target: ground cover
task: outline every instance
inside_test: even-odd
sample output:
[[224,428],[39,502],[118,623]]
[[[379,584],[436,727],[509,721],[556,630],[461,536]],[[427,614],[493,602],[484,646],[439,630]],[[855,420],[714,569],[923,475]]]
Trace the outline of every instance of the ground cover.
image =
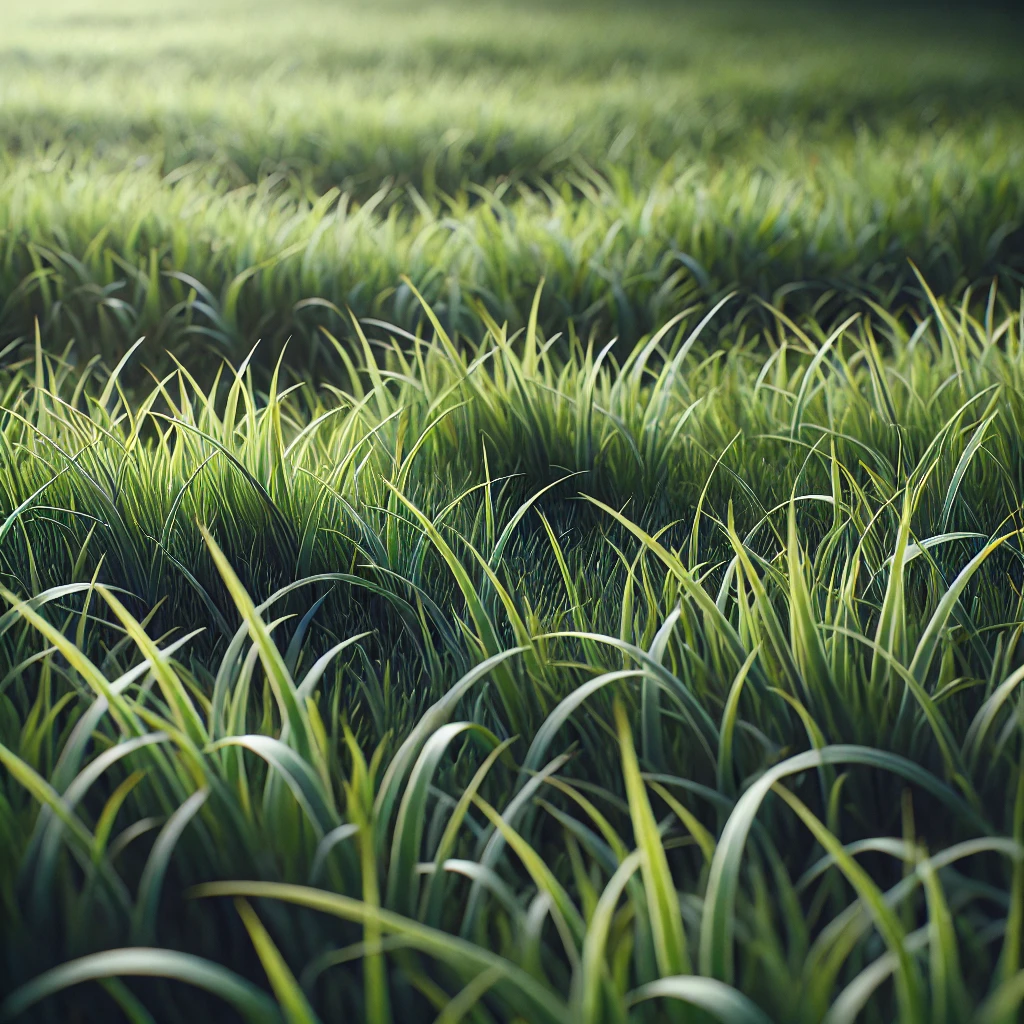
[[1012,20],[997,10],[767,6],[445,6],[205,3],[190,10],[51,0],[14,6],[0,48],[0,333],[0,1016],[16,1020],[499,1021],[1016,1022],[1024,1002],[1024,607],[1024,312],[1020,297],[1022,129]]
[[144,333],[152,364],[166,348],[210,347],[239,361],[259,336],[268,356],[290,335],[318,356],[317,328],[349,329],[322,301],[413,328],[420,309],[398,276],[408,274],[451,331],[471,328],[473,299],[521,327],[539,278],[549,281],[539,315],[549,334],[573,324],[634,341],[696,299],[709,305],[731,289],[838,322],[867,296],[892,308],[927,305],[907,262],[913,260],[938,292],[953,295],[998,275],[1012,292],[1020,285],[1024,212],[1020,181],[1024,142],[1017,28],[1008,12],[976,10],[967,25],[959,10],[752,4],[603,6],[564,4],[506,5],[245,5],[220,2],[186,9],[54,2],[13,4],[2,45],[0,341],[29,340],[37,317],[47,335],[109,358]]

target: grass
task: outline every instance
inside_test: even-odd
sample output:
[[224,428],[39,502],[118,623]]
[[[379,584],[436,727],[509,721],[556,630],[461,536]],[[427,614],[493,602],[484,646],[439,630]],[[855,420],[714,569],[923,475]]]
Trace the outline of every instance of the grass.
[[[266,393],[233,372],[208,392],[181,370],[146,394],[127,395],[115,377],[83,376],[46,352],[10,376],[4,428],[3,802],[6,1011],[94,1016],[119,1006],[134,1020],[213,1012],[219,997],[248,1019],[388,1018],[671,1019],[673,999],[723,1020],[1013,1019],[1020,1002],[1022,811],[1020,716],[1022,311],[991,293],[986,320],[940,302],[910,336],[894,320],[883,336],[862,319],[826,337],[786,326],[723,351],[710,324],[683,318],[619,363],[606,351],[481,323],[477,341],[372,332],[346,389],[274,380]],[[93,977],[106,988],[71,988],[63,1010],[59,990]]]
[[912,260],[941,294],[953,295],[998,275],[1009,290],[1021,282],[1024,199],[1020,187],[1023,147],[1001,133],[986,142],[954,137],[937,146],[901,132],[880,140],[869,135],[808,159],[807,144],[790,139],[768,143],[775,168],[752,167],[748,159],[717,162],[703,157],[667,164],[655,181],[639,184],[623,174],[579,168],[544,186],[480,186],[413,206],[386,188],[364,205],[334,191],[306,200],[273,182],[231,189],[209,181],[207,169],[184,171],[171,183],[155,168],[100,172],[67,155],[35,162],[20,157],[0,187],[0,217],[8,239],[0,274],[8,298],[2,318],[7,342],[30,341],[36,317],[48,337],[83,339],[80,358],[99,353],[111,363],[139,336],[145,335],[147,361],[160,366],[163,350],[172,349],[196,367],[225,356],[238,361],[262,338],[261,362],[272,365],[286,338],[293,337],[293,358],[328,378],[339,372],[318,328],[346,336],[346,308],[414,330],[422,311],[400,276],[408,275],[452,333],[472,331],[477,302],[498,320],[520,325],[541,276],[547,280],[539,316],[550,331],[571,321],[579,334],[618,335],[629,344],[694,302],[706,305],[738,288],[756,328],[767,324],[758,299],[831,324],[874,301],[893,311],[927,306],[910,266]]
[[205,3],[191,8],[52,0],[11,5],[0,56],[0,1019],[32,1021],[491,1021],[1011,1024],[1024,1014],[1024,337],[1019,29],[1008,10],[695,3],[474,5]]
[[261,359],[270,367],[287,336],[326,377],[336,373],[317,331],[348,332],[345,308],[415,330],[420,307],[398,278],[407,274],[453,333],[473,331],[473,301],[519,327],[541,277],[548,280],[539,316],[544,330],[618,335],[630,344],[696,300],[708,306],[738,287],[761,328],[757,298],[836,324],[869,297],[893,309],[928,309],[907,262],[912,259],[938,292],[952,298],[997,276],[1012,294],[1024,268],[1019,27],[1008,11],[978,10],[966,25],[957,10],[840,9],[836,6],[648,3],[625,13],[610,4],[585,17],[574,3],[535,4],[511,15],[503,5],[305,4],[287,11],[219,1],[169,15],[158,7],[50,0],[43,6],[15,3],[3,40],[0,217],[0,343],[31,342],[35,319],[54,340],[74,337],[81,358],[100,352],[111,364],[142,334],[153,366],[167,348],[189,351],[190,366],[241,358],[262,337]]

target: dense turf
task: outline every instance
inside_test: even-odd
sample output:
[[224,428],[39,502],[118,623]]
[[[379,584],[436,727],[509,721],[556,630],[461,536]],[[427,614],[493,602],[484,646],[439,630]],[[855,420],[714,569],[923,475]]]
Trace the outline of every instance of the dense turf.
[[[784,326],[759,347],[714,348],[714,325],[676,325],[617,365],[607,353],[492,330],[476,346],[401,338],[356,354],[366,368],[343,390],[254,393],[243,379],[206,394],[181,374],[126,405],[115,380],[86,382],[43,355],[11,380],[4,431],[4,568],[11,607],[3,626],[4,885],[6,968],[20,981],[65,958],[132,944],[190,950],[259,980],[261,973],[229,907],[181,898],[186,884],[231,878],[225,891],[305,900],[363,926],[365,946],[334,955],[360,932],[260,904],[277,944],[320,1012],[383,1015],[382,999],[418,1017],[466,984],[501,1016],[519,1006],[529,1019],[623,1015],[644,983],[694,971],[734,983],[778,1020],[819,1020],[826,1008],[866,1002],[877,1019],[930,1020],[945,1000],[952,1021],[991,994],[1014,1005],[1019,993],[1022,806],[1019,700],[1022,359],[1020,311],[994,302],[980,323],[940,308],[913,336],[856,325],[817,339]],[[161,1020],[187,1012],[188,994],[150,984],[139,989]],[[284,1007],[290,1001],[257,929],[251,936]],[[411,922],[463,935],[479,962]],[[745,846],[748,820],[774,780],[779,783]],[[263,889],[238,879],[315,885],[319,891]],[[143,972],[172,970],[159,953],[145,953]],[[245,594],[279,595],[258,614]],[[365,901],[330,904],[330,892]]]
[[45,1021],[330,1020],[621,1022],[1016,1022],[1024,1005],[1024,308],[1021,304],[1024,134],[1012,23],[1005,15],[783,6],[440,7],[204,3],[186,16],[149,5],[53,1],[16,7],[1,44],[0,332],[0,994],[0,1017]]

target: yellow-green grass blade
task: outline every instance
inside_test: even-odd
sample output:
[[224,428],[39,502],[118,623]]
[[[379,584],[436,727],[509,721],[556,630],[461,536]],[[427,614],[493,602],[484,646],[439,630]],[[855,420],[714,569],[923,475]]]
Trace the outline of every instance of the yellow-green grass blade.
[[897,991],[901,1019],[910,1022],[925,1020],[925,1003],[922,983],[915,962],[906,947],[906,934],[898,917],[887,904],[881,891],[868,874],[845,850],[842,845],[804,803],[779,783],[771,787],[795,812],[834,861],[866,907],[891,952],[897,959]]
[[702,974],[731,983],[734,972],[734,949],[735,909],[746,840],[762,802],[777,782],[789,776],[827,765],[852,764],[875,768],[896,774],[930,792],[953,814],[987,833],[991,828],[960,796],[925,769],[904,757],[885,751],[857,745],[831,745],[820,750],[808,751],[791,757],[769,769],[749,787],[736,804],[719,838],[708,879],[700,935],[700,970]]
[[695,736],[711,764],[715,763],[714,747],[718,741],[718,730],[707,710],[694,694],[692,690],[640,647],[624,642],[618,637],[597,633],[581,633],[577,631],[554,631],[543,635],[537,639],[558,638],[562,637],[586,639],[612,647],[630,656],[644,668],[648,676],[654,679],[673,697],[692,725]]
[[229,747],[238,747],[250,750],[261,758],[282,777],[319,837],[340,823],[337,810],[318,773],[290,746],[272,737],[258,734],[225,737],[211,745],[208,750],[213,751]]
[[606,956],[608,940],[617,904],[623,892],[633,875],[640,869],[643,857],[642,850],[635,850],[623,859],[603,890],[588,925],[581,957],[581,968],[576,997],[576,1018],[581,1024],[602,1019],[602,993],[607,972]]
[[193,895],[201,897],[230,896],[276,899],[317,910],[356,923],[375,921],[382,931],[405,939],[409,946],[445,964],[462,977],[469,979],[492,969],[498,971],[501,981],[495,982],[510,1005],[529,1020],[554,1024],[564,1024],[568,1009],[561,999],[512,962],[480,946],[383,909],[376,909],[359,900],[306,887],[280,883],[256,882],[220,882],[202,885],[193,890]]
[[389,829],[391,813],[406,775],[427,739],[449,720],[458,703],[473,686],[485,678],[506,659],[523,652],[523,648],[511,648],[486,659],[468,672],[451,687],[448,692],[426,711],[389,763],[382,780],[374,804],[374,816],[378,829],[385,830]]
[[623,774],[636,843],[642,854],[641,869],[654,938],[655,952],[659,969],[663,975],[690,974],[690,962],[676,887],[669,868],[667,856],[640,771],[628,722],[621,704],[616,703],[616,722],[621,754]]
[[212,536],[206,529],[201,527],[204,540],[224,583],[247,627],[254,644],[259,648],[261,661],[281,712],[282,722],[288,724],[295,749],[307,763],[312,763],[312,746],[306,712],[296,697],[294,683],[287,670],[284,659],[270,635],[252,600]]
[[737,668],[742,664],[747,655],[733,626],[700,584],[696,582],[679,559],[645,531],[611,507],[587,495],[582,495],[585,499],[600,508],[632,533],[661,560],[679,581],[685,592],[695,603],[719,632],[736,661]]
[[[461,561],[428,517],[409,499],[388,481],[383,481],[388,488],[414,516],[450,569],[462,594],[485,655],[491,659],[500,652],[501,646],[488,613],[474,585]],[[513,730],[519,732],[523,724],[523,700],[507,667],[496,663],[494,667],[495,680],[502,695]]]
[[968,583],[988,557],[1007,541],[1018,535],[1020,531],[1014,531],[992,540],[964,567],[944,594],[928,622],[915,650],[909,669],[917,682],[924,686],[934,655],[947,622]]
[[715,844],[713,836],[687,808],[661,784],[657,782],[650,782],[651,789],[658,794],[690,833],[700,850],[706,862],[710,864],[714,854]]
[[156,930],[160,898],[164,879],[178,842],[191,821],[197,814],[209,796],[209,790],[200,789],[190,796],[168,819],[161,829],[147,859],[139,884],[138,896],[133,916],[133,933],[137,942],[144,943],[152,940]]
[[115,595],[98,583],[96,589],[112,609],[141,653],[147,660],[179,729],[183,732],[198,746],[205,744],[208,738],[202,720],[181,680],[168,663],[165,655],[149,637],[142,625],[133,617]]
[[476,795],[474,803],[502,836],[526,868],[539,891],[547,895],[570,933],[573,945],[569,945],[567,951],[573,957],[582,943],[586,928],[582,916],[566,890],[557,879],[542,857],[516,830],[511,827],[493,807],[480,797]]
[[443,865],[449,858],[455,846],[458,834],[475,797],[494,764],[504,755],[515,739],[510,737],[493,748],[481,764],[468,784],[461,792],[438,843],[434,858],[432,871],[428,874],[419,919],[428,925],[435,926],[440,917],[444,888],[439,877]]
[[733,750],[733,737],[738,716],[739,703],[747,676],[761,647],[755,647],[747,657],[734,678],[723,710],[720,728],[716,767],[716,780],[719,791],[727,795],[735,794],[736,783]]
[[476,732],[494,748],[500,741],[488,730],[467,721],[444,725],[428,738],[412,770],[397,814],[388,869],[386,906],[396,912],[411,915],[417,903],[418,881],[416,875],[422,844],[430,786],[438,766],[453,741],[463,733]]
[[287,1024],[319,1024],[319,1019],[313,1010],[284,959],[257,915],[246,900],[237,898],[235,905],[270,982]]

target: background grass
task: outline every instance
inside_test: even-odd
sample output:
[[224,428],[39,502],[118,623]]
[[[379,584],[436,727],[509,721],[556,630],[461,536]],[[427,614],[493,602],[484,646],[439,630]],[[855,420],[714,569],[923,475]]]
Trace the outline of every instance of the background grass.
[[1022,702],[1024,339],[1019,32],[1006,10],[785,4],[246,5],[220,0],[191,9],[50,0],[10,8],[0,58],[0,334],[0,585],[0,1015],[21,1020],[180,1020],[673,1021],[1019,1021],[1024,1003],[1024,706]]
[[5,22],[0,89],[2,288],[0,339],[30,339],[35,317],[56,340],[75,336],[79,353],[113,355],[145,333],[151,364],[168,348],[214,349],[239,361],[260,336],[267,362],[289,334],[319,363],[318,325],[345,332],[346,324],[313,298],[412,328],[421,314],[398,275],[409,275],[450,330],[471,330],[470,300],[484,301],[493,316],[521,325],[540,277],[548,279],[540,322],[552,334],[567,324],[634,341],[692,301],[710,303],[733,288],[832,320],[870,296],[893,308],[926,304],[906,261],[913,259],[937,291],[951,296],[999,274],[1012,292],[1020,285],[1022,255],[1020,31],[1007,10],[798,4],[572,4],[376,5],[307,3],[291,9],[220,2],[192,8],[69,3],[14,4]]

